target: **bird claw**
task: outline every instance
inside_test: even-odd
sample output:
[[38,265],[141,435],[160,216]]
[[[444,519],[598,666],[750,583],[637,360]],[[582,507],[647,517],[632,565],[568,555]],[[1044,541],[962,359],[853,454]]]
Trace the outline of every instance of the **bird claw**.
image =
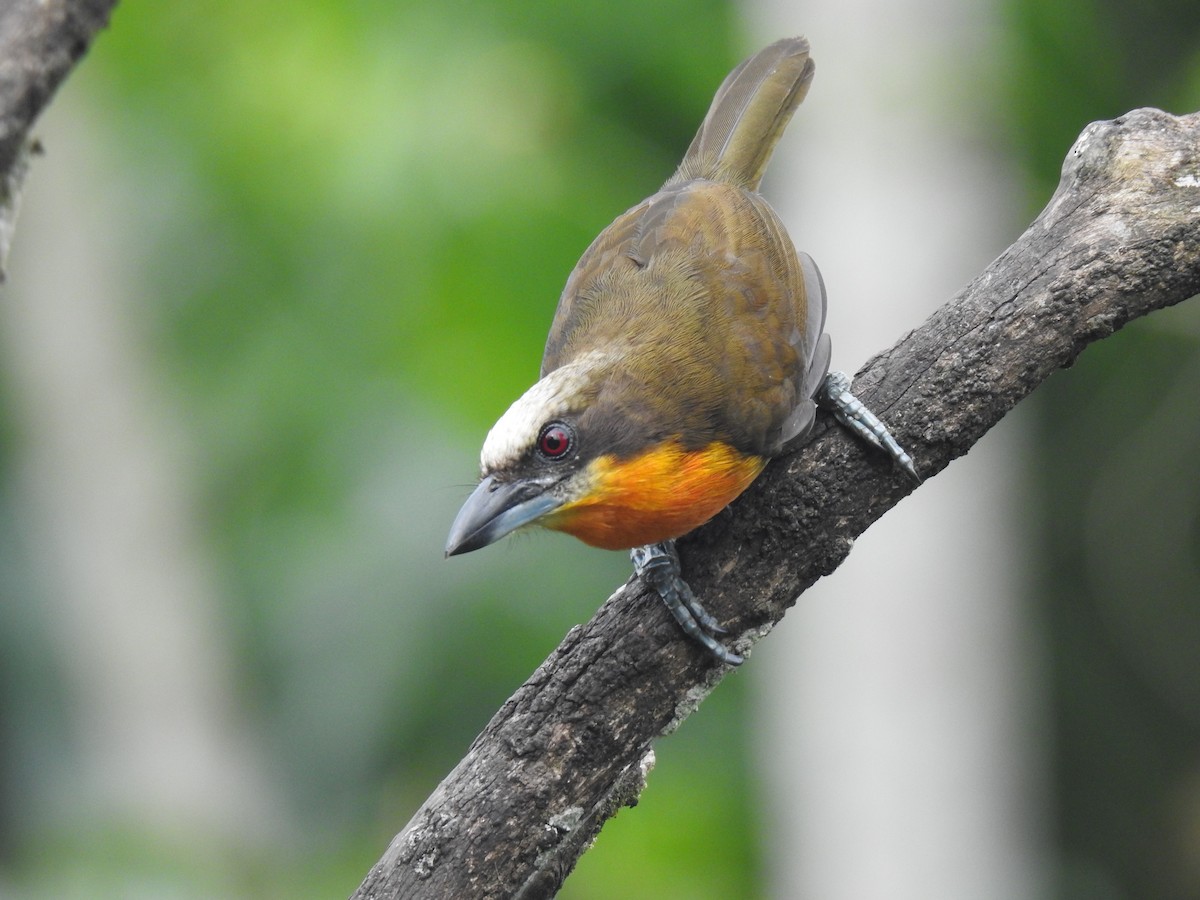
[[[685,633],[703,646],[720,661],[732,666],[740,665],[744,658],[719,643],[715,636],[729,633],[705,609],[681,575],[679,557],[673,541],[665,542],[634,548],[629,552],[636,574],[655,590]],[[832,371],[827,374],[819,388],[815,399],[820,406],[831,411],[839,422],[862,440],[888,455],[917,482],[921,481],[912,458],[897,442],[885,424],[850,391],[851,380],[844,372]]]
[[844,372],[830,371],[822,382],[815,399],[819,406],[832,411],[837,420],[861,439],[888,455],[919,484],[922,480],[916,470],[913,459],[897,442],[885,424],[850,391],[851,380]]
[[743,657],[727,649],[713,635],[729,633],[703,607],[681,575],[679,558],[673,540],[635,548],[630,553],[636,574],[654,588],[685,633],[703,646],[720,661],[732,666],[741,665]]

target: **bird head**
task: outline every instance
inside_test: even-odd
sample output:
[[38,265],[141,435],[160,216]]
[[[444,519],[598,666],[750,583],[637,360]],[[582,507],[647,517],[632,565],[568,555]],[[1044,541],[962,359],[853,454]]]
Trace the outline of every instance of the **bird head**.
[[569,533],[589,544],[608,549],[624,549],[673,539],[707,521],[749,485],[765,465],[765,457],[741,452],[694,423],[695,408],[677,408],[636,375],[637,361],[590,352],[548,373],[511,406],[489,432],[481,454],[482,480],[461,508],[450,530],[446,556],[477,550],[522,527],[535,524]]
[[597,360],[582,359],[552,371],[526,391],[498,420],[486,438],[481,454],[482,479],[459,512],[451,528],[446,549],[447,557],[481,548],[526,525],[543,522],[587,492],[587,463],[581,451],[580,414],[596,396]]

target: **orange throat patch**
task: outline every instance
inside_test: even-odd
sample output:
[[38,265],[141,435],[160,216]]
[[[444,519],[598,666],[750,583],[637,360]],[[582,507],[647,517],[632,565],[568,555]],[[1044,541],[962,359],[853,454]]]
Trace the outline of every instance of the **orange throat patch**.
[[590,484],[585,493],[547,516],[540,525],[570,534],[591,545],[607,549],[626,549],[676,538],[707,522],[747,488],[766,465],[766,458],[744,454],[719,441],[697,450],[687,451],[674,441],[660,444],[635,457],[620,459],[610,456],[598,457],[589,466]]

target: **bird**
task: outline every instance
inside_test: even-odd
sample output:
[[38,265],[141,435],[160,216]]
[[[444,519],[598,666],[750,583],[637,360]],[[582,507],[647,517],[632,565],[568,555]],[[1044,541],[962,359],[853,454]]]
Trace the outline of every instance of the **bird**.
[[915,479],[915,464],[880,420],[851,393],[849,377],[829,370],[832,343],[825,332],[826,290],[814,260],[796,249],[777,215],[758,190],[766,165],[790,118],[809,90],[815,69],[806,37],[779,39],[739,65],[725,78],[678,168],[659,191],[619,216],[589,246],[567,279],[547,339],[538,380],[503,413],[487,435],[481,451],[481,479],[450,526],[446,557],[481,548],[520,528],[535,525],[568,533],[597,548],[629,551],[636,573],[653,586],[685,633],[726,665],[739,665],[744,658],[720,642],[726,632],[684,581],[674,541],[710,520],[746,489],[773,458],[799,445],[813,426],[820,405],[862,439],[883,451]]

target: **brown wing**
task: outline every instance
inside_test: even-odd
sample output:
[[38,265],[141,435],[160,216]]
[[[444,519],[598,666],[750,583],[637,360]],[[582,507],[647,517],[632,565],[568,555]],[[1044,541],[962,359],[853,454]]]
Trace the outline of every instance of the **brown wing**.
[[815,412],[812,397],[828,364],[828,339],[822,340],[825,295],[814,264],[796,253],[776,215],[758,194],[752,193],[784,128],[808,89],[814,71],[806,39],[777,41],[736,68],[719,88],[710,109],[677,171],[658,194],[622,215],[591,244],[567,282],[549,335],[542,367],[543,375],[590,351],[597,399],[581,417],[581,425],[601,432],[592,445],[634,451],[652,441],[679,435],[695,446],[719,439],[756,454],[773,454],[809,429]]
[[776,215],[760,196],[728,184],[696,181],[669,187],[622,216],[592,244],[569,279],[548,338],[542,374],[588,352],[603,354],[611,368],[587,419],[603,425],[605,446],[637,448],[649,441],[680,434],[695,446],[722,439],[747,452],[772,455],[811,424],[813,383],[809,364],[828,365],[819,343],[824,317],[824,295],[810,260],[801,262]]

